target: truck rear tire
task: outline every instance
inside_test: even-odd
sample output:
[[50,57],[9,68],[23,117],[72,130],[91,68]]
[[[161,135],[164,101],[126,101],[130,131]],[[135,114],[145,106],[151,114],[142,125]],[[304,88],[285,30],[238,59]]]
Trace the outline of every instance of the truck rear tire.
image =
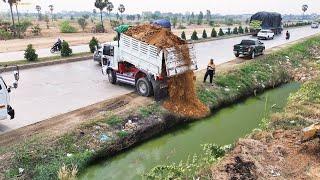
[[136,85],[136,89],[139,95],[146,97],[147,97],[151,96],[152,92],[152,86],[150,82],[145,78],[140,78],[139,80],[138,78]]
[[112,84],[116,84],[116,75],[115,71],[111,70],[108,70],[107,73],[109,82]]

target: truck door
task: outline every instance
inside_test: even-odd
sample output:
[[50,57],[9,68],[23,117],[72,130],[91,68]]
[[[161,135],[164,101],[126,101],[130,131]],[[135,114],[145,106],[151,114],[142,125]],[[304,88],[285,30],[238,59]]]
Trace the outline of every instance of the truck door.
[[4,82],[2,78],[0,78],[0,120],[2,120],[7,119],[8,115],[7,106],[8,106],[9,98],[9,93],[8,95],[7,87]]

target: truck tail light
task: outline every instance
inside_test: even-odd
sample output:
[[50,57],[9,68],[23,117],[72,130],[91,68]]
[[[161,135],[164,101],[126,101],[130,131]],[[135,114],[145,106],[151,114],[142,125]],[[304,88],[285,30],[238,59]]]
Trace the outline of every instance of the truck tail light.
[[160,76],[157,76],[156,79],[157,81],[161,81],[164,80],[164,77]]

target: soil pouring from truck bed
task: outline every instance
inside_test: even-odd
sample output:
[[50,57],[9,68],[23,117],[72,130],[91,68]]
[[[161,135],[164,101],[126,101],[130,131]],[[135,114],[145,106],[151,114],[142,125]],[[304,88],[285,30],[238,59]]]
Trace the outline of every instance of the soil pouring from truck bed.
[[[169,90],[169,99],[164,102],[163,106],[170,111],[183,116],[195,118],[199,118],[207,116],[209,113],[209,108],[202,103],[198,98],[195,91],[194,76],[194,72],[190,70],[185,73],[169,78],[168,84]],[[182,40],[167,29],[162,28],[150,25],[141,25],[139,26],[131,27],[125,34],[147,43],[155,46],[161,49],[174,47],[177,52],[181,52],[181,57],[187,64],[191,64],[188,46],[186,41]]]

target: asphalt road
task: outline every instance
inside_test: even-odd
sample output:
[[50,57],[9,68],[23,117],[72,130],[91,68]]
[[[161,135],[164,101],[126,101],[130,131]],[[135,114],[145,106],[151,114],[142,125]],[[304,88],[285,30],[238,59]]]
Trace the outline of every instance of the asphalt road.
[[[134,91],[134,88],[110,84],[105,76],[102,76],[100,68],[97,63],[91,61],[86,61],[70,63],[30,69],[21,71],[20,76],[19,87],[11,93],[12,106],[16,109],[16,118],[13,120],[0,121],[0,134],[6,132],[64,113],[108,99]],[[239,43],[242,39],[251,38],[249,37],[240,37],[236,38],[219,40],[196,44],[197,55],[198,63],[200,68],[205,68],[210,58],[214,58],[218,65],[234,58],[232,49],[234,44]],[[320,29],[312,29],[309,27],[304,27],[289,30],[292,38],[286,42],[284,35],[275,37],[274,40],[263,41],[268,49],[277,46],[303,38],[320,32]],[[3,76],[8,84],[13,82],[13,75],[10,73],[4,73]]]

